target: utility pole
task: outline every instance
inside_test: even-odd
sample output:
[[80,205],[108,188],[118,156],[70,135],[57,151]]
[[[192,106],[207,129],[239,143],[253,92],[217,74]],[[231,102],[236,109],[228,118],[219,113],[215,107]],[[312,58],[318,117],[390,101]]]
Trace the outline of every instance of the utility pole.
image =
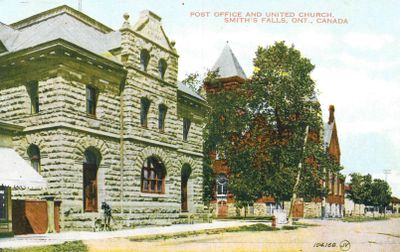
[[[387,175],[391,174],[391,170],[390,169],[386,169],[383,171],[385,175],[385,181],[387,184]],[[386,205],[384,208],[384,216],[386,216]]]
[[384,170],[385,178],[386,183],[387,181],[387,175],[390,175],[391,174],[391,170],[389,169],[385,169],[387,170]]
[[82,11],[82,0],[78,0],[78,9],[81,13]]

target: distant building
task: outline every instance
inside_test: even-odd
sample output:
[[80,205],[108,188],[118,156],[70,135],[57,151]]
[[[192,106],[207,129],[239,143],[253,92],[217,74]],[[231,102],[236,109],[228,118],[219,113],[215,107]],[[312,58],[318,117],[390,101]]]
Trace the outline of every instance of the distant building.
[[355,216],[365,215],[365,205],[363,204],[358,204],[356,203],[348,197],[349,194],[351,190],[351,186],[347,185],[345,185],[345,195],[344,214],[346,216],[352,216],[357,215]]
[[[331,173],[327,174],[327,180],[325,184],[328,189],[328,195],[324,203],[325,203],[325,217],[342,217],[344,209],[344,194],[345,196],[344,178],[339,173]],[[334,114],[335,110],[334,106],[330,104],[329,109],[329,121],[325,124],[324,133],[324,144],[326,148],[327,152],[332,160],[338,164],[340,164],[340,157],[341,155],[336,123]]]
[[67,6],[61,6],[7,25],[0,23],[0,119],[21,126],[21,132],[12,136],[14,149],[39,173],[48,181],[48,190],[13,190],[13,200],[42,200],[46,195],[51,195],[62,204],[59,210],[61,230],[87,230],[92,228],[94,220],[101,216],[101,203],[106,202],[111,206],[114,218],[120,228],[144,224],[171,224],[177,220],[181,212],[195,213],[203,210],[202,191],[202,134],[205,99],[177,81],[178,67],[178,55],[173,42],[168,39],[161,24],[161,18],[149,10],[141,12],[139,19],[133,26],[129,21],[129,15],[125,14],[122,27],[118,30],[114,30],[94,19]]
[[393,197],[392,196],[391,201],[390,205],[393,213],[396,214],[400,214],[400,199],[396,197]]

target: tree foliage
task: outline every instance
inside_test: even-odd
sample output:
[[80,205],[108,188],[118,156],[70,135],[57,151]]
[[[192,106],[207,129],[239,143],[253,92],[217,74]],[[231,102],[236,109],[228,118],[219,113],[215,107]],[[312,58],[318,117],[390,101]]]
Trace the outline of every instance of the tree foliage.
[[[301,182],[296,190],[299,195],[306,198],[320,197],[326,194],[326,190],[322,187],[321,180],[325,178],[326,171],[336,172],[341,168],[328,157],[322,139],[322,120],[319,102],[315,98],[315,84],[310,75],[314,67],[308,59],[303,57],[299,51],[292,46],[287,47],[284,42],[277,42],[273,45],[265,48],[259,47],[256,52],[256,56],[253,61],[255,70],[251,79],[232,90],[221,88],[217,92],[207,94],[208,109],[206,126],[204,132],[204,152],[206,156],[213,151],[224,153],[226,161],[230,169],[229,186],[229,191],[234,194],[236,202],[247,204],[263,196],[272,196],[279,200],[289,200],[292,195],[298,169],[299,162],[303,163],[301,174]],[[209,72],[205,78],[205,83],[210,83],[217,87],[221,85],[218,80],[218,72]],[[310,129],[307,143],[304,148],[305,129],[308,125]],[[205,186],[207,190],[212,187],[206,183],[212,183],[212,179],[205,178]],[[190,76],[188,82],[196,83],[194,76]]]
[[362,204],[371,206],[384,208],[390,204],[391,196],[391,191],[390,187],[386,181],[380,179],[376,179],[372,180],[372,176],[370,174],[364,175],[359,174],[361,173],[350,173],[351,180],[350,185],[351,189],[348,197],[352,200],[357,204]]
[[386,207],[390,204],[391,198],[391,191],[390,187],[387,182],[381,179],[374,179],[372,185],[370,199],[370,203],[374,206],[382,208]]
[[[233,193],[239,195],[246,184],[253,189],[251,195],[253,199],[263,195],[273,196],[278,200],[289,200],[292,195],[298,169],[299,162],[303,163],[299,187],[295,189],[300,196],[305,198],[320,197],[327,194],[321,183],[326,171],[336,172],[341,168],[328,157],[321,139],[322,123],[320,104],[315,98],[315,84],[310,75],[314,67],[308,59],[303,57],[299,51],[293,46],[289,47],[283,42],[277,42],[273,45],[265,48],[259,47],[254,60],[255,71],[250,81],[244,85],[241,93],[236,91],[235,103],[228,101],[231,110],[223,109],[230,112],[231,125],[234,130],[226,131],[224,148],[228,150],[227,160],[232,172],[230,188]],[[310,129],[307,143],[303,152],[305,132],[307,125]],[[244,109],[242,117],[236,115],[238,108]]]

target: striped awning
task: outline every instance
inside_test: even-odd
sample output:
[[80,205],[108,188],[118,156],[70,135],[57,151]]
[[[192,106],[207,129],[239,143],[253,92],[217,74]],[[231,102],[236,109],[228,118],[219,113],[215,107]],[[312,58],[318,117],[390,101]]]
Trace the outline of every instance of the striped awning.
[[29,188],[47,188],[47,181],[36,171],[15,151],[12,148],[0,147],[0,186],[16,187]]

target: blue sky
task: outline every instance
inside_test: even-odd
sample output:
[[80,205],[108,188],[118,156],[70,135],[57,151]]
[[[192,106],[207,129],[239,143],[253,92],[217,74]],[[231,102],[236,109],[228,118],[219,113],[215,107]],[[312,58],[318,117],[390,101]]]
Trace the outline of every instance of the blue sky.
[[[334,104],[336,108],[336,118],[342,155],[343,174],[348,174],[352,172],[370,173],[377,178],[384,178],[383,170],[391,169],[388,180],[395,195],[400,196],[400,99],[400,58],[400,22],[398,22],[399,4],[396,0],[372,1],[338,0],[334,1],[314,0],[297,1],[221,0],[132,0],[96,1],[82,0],[83,12],[114,29],[119,29],[123,22],[122,13],[129,12],[131,24],[136,21],[141,10],[150,9],[162,17],[163,27],[170,39],[175,40],[180,59],[179,75],[182,80],[186,73],[204,72],[207,68],[211,68],[225,44],[227,40],[248,76],[252,73],[252,61],[256,47],[270,45],[277,40],[284,40],[289,44],[293,44],[316,65],[313,76],[317,84],[325,122],[327,118],[328,105]],[[312,23],[300,24],[291,23],[283,24],[269,24],[253,23],[247,24],[227,23],[221,18],[217,18],[212,15],[216,11],[291,12],[330,12],[337,18],[347,18],[348,24],[341,25]],[[0,22],[8,24],[45,10],[64,4],[77,8],[78,0],[69,1],[47,0],[0,0]],[[207,11],[211,14],[210,18],[195,18],[189,16],[192,11]]]

